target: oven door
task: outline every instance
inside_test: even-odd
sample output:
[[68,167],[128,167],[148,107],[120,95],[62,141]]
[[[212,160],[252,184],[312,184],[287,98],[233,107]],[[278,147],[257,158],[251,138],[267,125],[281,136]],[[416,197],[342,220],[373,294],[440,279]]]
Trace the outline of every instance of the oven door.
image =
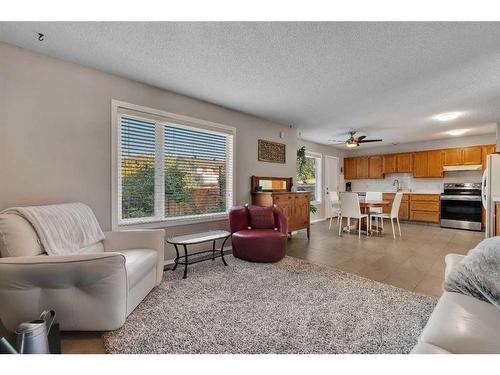
[[451,196],[443,195],[441,198],[441,226],[447,227],[476,230],[481,230],[482,214],[481,196]]

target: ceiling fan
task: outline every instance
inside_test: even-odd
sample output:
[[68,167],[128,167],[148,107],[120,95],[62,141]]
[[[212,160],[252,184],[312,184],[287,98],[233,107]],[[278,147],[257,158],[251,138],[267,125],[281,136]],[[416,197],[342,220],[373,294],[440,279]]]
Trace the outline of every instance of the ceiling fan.
[[354,148],[359,146],[362,143],[380,142],[383,140],[381,139],[368,139],[367,141],[366,136],[353,137],[358,132],[354,131],[349,131],[350,136],[347,140],[343,141],[330,139],[329,142],[341,144],[341,143],[345,143],[346,147],[350,148]]

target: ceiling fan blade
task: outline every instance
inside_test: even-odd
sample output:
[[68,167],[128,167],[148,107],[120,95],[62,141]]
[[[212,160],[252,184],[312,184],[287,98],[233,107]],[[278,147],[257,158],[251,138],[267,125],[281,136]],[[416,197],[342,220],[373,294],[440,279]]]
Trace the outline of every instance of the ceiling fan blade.
[[384,140],[380,139],[371,139],[369,140],[361,140],[357,142],[360,143],[365,143],[376,142],[380,142]]
[[363,139],[367,137],[365,136],[361,136],[357,138],[358,142],[363,140]]

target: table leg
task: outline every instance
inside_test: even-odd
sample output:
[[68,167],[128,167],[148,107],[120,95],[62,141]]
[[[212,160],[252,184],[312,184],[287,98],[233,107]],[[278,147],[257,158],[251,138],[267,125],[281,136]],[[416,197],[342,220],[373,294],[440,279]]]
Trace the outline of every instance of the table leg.
[[177,244],[174,244],[174,245],[176,252],[176,257],[174,263],[175,263],[173,269],[172,267],[172,271],[175,271],[176,267],[177,269],[179,257],[179,253],[178,249]]
[[216,260],[215,259],[215,252],[216,246],[216,242],[214,239],[213,243],[212,256],[212,261]]
[[187,274],[188,260],[187,246],[185,244],[183,245],[184,251],[184,256],[185,260],[184,271],[183,279],[185,279],[187,278]]
[[231,236],[229,236],[225,238],[221,246],[221,250],[220,248],[221,253],[221,257],[223,262],[225,266],[228,266],[224,257],[224,246],[226,242],[230,237]]

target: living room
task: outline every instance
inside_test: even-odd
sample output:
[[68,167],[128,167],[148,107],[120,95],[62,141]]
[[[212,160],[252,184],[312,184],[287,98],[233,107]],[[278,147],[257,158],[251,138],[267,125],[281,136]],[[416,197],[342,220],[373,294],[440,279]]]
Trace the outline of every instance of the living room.
[[[58,22],[40,21],[0,22],[1,127],[0,132],[0,339],[1,353],[138,354],[500,354],[497,332],[500,327],[499,273],[500,147],[499,22]],[[43,330],[40,343],[33,339],[37,329]]]

